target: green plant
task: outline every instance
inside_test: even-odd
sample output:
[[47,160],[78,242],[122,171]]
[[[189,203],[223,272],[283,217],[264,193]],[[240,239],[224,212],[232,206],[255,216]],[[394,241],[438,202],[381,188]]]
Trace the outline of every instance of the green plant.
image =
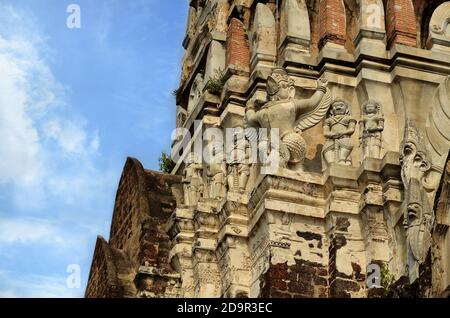
[[223,90],[223,88],[226,82],[225,73],[221,68],[220,68],[215,71],[215,75],[211,77],[206,84],[206,90],[210,93],[214,95],[220,96]]
[[175,163],[172,159],[167,153],[163,151],[161,154],[160,158],[158,159],[160,171],[164,172],[165,173],[171,173],[173,169],[174,169],[176,164]]
[[395,278],[393,274],[390,271],[389,267],[387,263],[384,263],[381,268],[381,284],[384,290],[385,297],[386,296],[390,293],[392,284],[395,282]]

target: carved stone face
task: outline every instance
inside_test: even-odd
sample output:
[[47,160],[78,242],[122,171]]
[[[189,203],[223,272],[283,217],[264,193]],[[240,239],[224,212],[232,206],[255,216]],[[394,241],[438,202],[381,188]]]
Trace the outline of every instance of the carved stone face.
[[285,70],[281,69],[275,69],[272,74],[272,75],[268,77],[267,84],[267,92],[270,100],[275,101],[285,101],[293,99],[295,96],[295,91],[294,82],[288,75]]
[[276,95],[276,96],[278,99],[279,100],[287,100],[289,99],[291,95],[291,91],[289,86],[285,85],[281,85],[279,92]]
[[416,202],[410,202],[407,207],[408,225],[411,226],[417,225],[418,221],[420,221],[421,214],[422,208],[420,203]]
[[345,115],[347,111],[347,105],[343,102],[339,101],[334,103],[333,103],[332,107],[332,111],[333,115]]
[[365,106],[365,110],[366,114],[373,114],[377,112],[377,106],[375,104],[371,103],[370,103]]

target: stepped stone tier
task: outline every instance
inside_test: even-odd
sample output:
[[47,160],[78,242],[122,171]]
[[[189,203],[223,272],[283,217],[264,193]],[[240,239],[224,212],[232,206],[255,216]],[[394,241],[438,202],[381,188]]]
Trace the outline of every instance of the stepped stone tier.
[[[181,82],[176,95],[176,127],[188,133],[173,139],[173,153],[181,156],[170,174],[145,170],[137,159],[127,159],[117,193],[109,241],[98,237],[85,297],[448,297],[450,293],[450,159],[450,0],[191,0],[183,46],[187,50],[182,62]],[[210,162],[198,157],[199,151],[226,154],[226,160]],[[228,148],[216,148],[219,139],[207,138],[210,131],[222,132]],[[268,161],[252,161],[255,143]],[[241,139],[225,133],[230,128],[243,131]],[[271,130],[270,137],[259,134],[264,129]]]

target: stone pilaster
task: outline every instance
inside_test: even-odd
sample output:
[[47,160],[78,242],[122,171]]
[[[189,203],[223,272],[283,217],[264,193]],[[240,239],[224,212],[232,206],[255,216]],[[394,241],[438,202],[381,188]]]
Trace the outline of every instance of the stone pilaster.
[[216,241],[216,234],[219,227],[217,208],[217,201],[213,200],[204,200],[200,201],[194,214],[194,219],[195,231],[193,249],[193,265],[195,288],[195,297],[200,298],[211,298],[221,297],[222,282],[221,284],[219,267],[216,255],[217,242]]
[[180,274],[181,286],[180,296],[188,298],[194,297],[194,280],[192,256],[192,250],[194,238],[194,234],[193,209],[185,207],[179,207],[174,212],[169,223],[168,222],[167,229],[168,233],[171,238],[172,248],[169,254],[169,261],[173,268]]
[[224,297],[249,297],[250,291],[250,268],[250,254],[248,250],[248,232],[247,228],[248,220],[248,207],[247,209],[248,198],[247,194],[229,192],[226,203],[223,207],[219,217],[220,221],[220,230],[218,234],[218,240],[217,257],[220,265],[223,291],[222,293]]
[[402,223],[403,219],[402,212],[400,208],[403,200],[403,185],[401,180],[400,171],[399,157],[398,153],[391,152],[387,152],[382,161],[380,174],[382,179],[383,197],[383,201],[384,211],[387,228],[390,256],[392,259],[390,266],[391,271],[397,278],[403,275],[406,259],[405,250],[402,248],[405,247],[405,231]]
[[327,235],[329,242],[329,279],[330,297],[364,297],[366,294],[365,286],[366,280],[366,257],[364,247],[364,240],[362,230],[362,225],[359,216],[359,207],[360,194],[358,189],[357,174],[356,168],[335,164],[331,164],[325,172],[327,179],[326,185],[328,190],[328,197],[329,207],[327,215]]
[[[281,168],[275,175],[267,175],[259,181],[250,201],[252,208],[250,218],[250,249],[252,257],[252,296],[271,297],[328,297],[328,273],[327,269],[328,259],[328,244],[325,234],[325,224],[324,215],[326,203],[323,197],[323,187],[320,176],[306,173],[300,174]],[[307,177],[311,182],[304,182]]]
[[362,194],[361,198],[360,207],[361,215],[363,223],[366,241],[367,260],[368,264],[373,263],[384,263],[388,262],[390,257],[388,241],[387,226],[384,215],[383,189],[381,176],[380,172],[381,168],[381,160],[378,159],[366,158],[362,164],[359,179],[360,189]]

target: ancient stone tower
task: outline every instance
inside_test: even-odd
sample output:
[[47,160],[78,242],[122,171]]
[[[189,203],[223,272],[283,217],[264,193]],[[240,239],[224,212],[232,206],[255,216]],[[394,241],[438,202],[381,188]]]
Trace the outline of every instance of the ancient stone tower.
[[[147,170],[135,159],[127,159],[117,193],[109,241],[98,238],[86,293],[86,297],[353,297],[404,296],[441,297],[450,295],[450,211],[448,206],[450,174],[449,152],[450,138],[450,0],[191,0],[184,46],[186,53],[182,63],[182,76],[176,99],[178,132],[173,143],[173,153],[181,156],[170,175]],[[203,152],[223,159],[211,162],[198,155]],[[221,134],[223,143],[230,146],[220,148]]]

